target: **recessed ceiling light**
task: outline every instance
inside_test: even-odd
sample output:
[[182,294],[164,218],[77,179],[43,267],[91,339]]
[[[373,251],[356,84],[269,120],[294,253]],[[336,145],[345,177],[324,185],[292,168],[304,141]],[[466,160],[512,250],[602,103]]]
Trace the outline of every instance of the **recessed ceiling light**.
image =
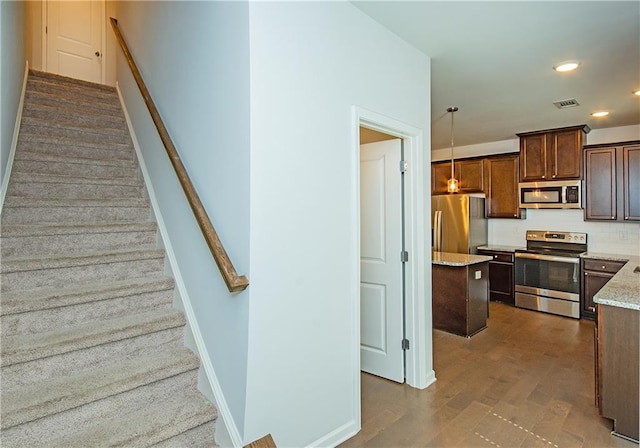
[[580,65],[579,62],[575,61],[567,61],[560,63],[553,67],[554,70],[560,72],[566,72],[574,70]]
[[635,94],[633,95],[640,96],[640,89],[636,90],[632,93]]
[[604,117],[608,115],[610,113],[607,111],[600,111],[592,113],[591,112],[591,116],[596,117]]

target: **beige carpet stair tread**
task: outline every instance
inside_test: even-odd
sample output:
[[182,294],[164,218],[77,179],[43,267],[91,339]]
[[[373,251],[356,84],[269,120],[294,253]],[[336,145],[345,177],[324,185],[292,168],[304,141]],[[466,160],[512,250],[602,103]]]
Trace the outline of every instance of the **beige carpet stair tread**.
[[79,120],[75,117],[70,117],[66,119],[62,119],[58,118],[55,122],[48,117],[43,117],[23,116],[20,124],[26,126],[41,127],[46,130],[51,129],[55,129],[74,130],[80,132],[84,132],[114,135],[123,135],[128,136],[128,130],[124,121],[120,122],[115,122],[105,123],[97,117],[93,120]]
[[142,207],[149,206],[149,201],[146,199],[133,199],[129,198],[119,199],[118,198],[103,200],[105,199],[61,199],[17,198],[7,197],[5,200],[5,207],[25,208],[30,207]]
[[105,185],[110,186],[114,185],[121,186],[143,186],[143,182],[142,179],[134,178],[117,178],[107,177],[103,178],[95,177],[86,177],[58,175],[50,174],[16,173],[11,181],[23,183],[27,182],[32,183],[70,184],[97,185]]
[[4,392],[1,413],[2,429],[28,422],[50,414],[60,412],[150,383],[194,369],[199,366],[199,359],[191,352],[185,348],[181,350],[160,350],[154,355],[117,363],[108,368],[63,378],[58,378]]
[[154,222],[134,222],[132,223],[120,223],[87,225],[6,225],[2,227],[0,238],[52,235],[73,234],[100,233],[129,232],[156,230],[158,225]]
[[0,273],[5,274],[13,272],[18,272],[49,269],[56,269],[75,266],[83,266],[93,264],[102,264],[153,258],[160,258],[164,257],[164,250],[160,249],[145,249],[141,250],[132,250],[112,251],[104,253],[97,253],[78,255],[63,256],[57,255],[33,258],[22,258],[10,259],[4,258],[0,264]]
[[47,135],[33,134],[26,134],[19,137],[17,145],[24,151],[29,152],[46,149],[50,151],[57,150],[58,154],[63,155],[69,147],[77,148],[98,149],[103,152],[102,158],[106,160],[111,160],[119,152],[129,152],[129,159],[133,157],[132,150],[132,145],[128,142],[124,143],[101,141],[81,141],[72,137],[64,137],[60,136],[53,138]]
[[[63,161],[65,164],[96,165],[112,166],[126,168],[137,168],[136,163],[132,160],[119,159],[107,158],[109,159],[101,158],[66,156],[65,154],[34,151],[16,151],[16,160],[21,161],[59,162]],[[21,146],[20,142],[17,146]]]
[[155,277],[147,276],[148,277],[105,283],[99,282],[86,284],[76,287],[61,289],[57,288],[46,290],[9,292],[3,294],[0,315],[10,315],[33,311],[44,310],[75,305],[121,297],[125,297],[148,292],[168,290],[174,287],[173,278],[164,276]]
[[[191,429],[199,427],[213,420],[217,415],[214,407],[195,391],[189,391],[186,393],[178,395],[163,403],[153,403],[148,409],[134,414],[115,417],[108,420],[99,422],[77,433],[52,441],[54,446],[116,446],[131,447],[155,445]],[[213,446],[213,432],[210,432],[211,444],[203,446]],[[194,447],[199,445],[181,445]],[[117,432],[111,428],[118,428]]]
[[1,349],[1,362],[2,366],[19,363],[78,350],[161,330],[185,325],[184,315],[177,311],[169,312],[161,311],[135,314],[124,318],[112,319],[67,329],[43,333],[5,337]]

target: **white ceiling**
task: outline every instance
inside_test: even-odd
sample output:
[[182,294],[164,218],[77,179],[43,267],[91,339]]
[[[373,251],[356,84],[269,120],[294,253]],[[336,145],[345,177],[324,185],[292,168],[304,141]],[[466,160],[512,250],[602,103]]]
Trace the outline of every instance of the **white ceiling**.
[[[470,1],[355,1],[354,5],[430,57],[432,65],[431,86],[432,149],[450,148],[451,132],[451,117],[445,110],[450,106],[457,106],[454,129],[456,147],[515,138],[515,133],[583,124],[587,124],[593,129],[640,124],[640,98],[631,93],[640,88],[640,1]],[[560,74],[551,69],[555,64],[567,60],[579,60],[582,66],[574,72]],[[558,110],[552,101],[576,98],[581,106]],[[598,119],[591,117],[590,113],[601,109],[610,110],[610,116]]]

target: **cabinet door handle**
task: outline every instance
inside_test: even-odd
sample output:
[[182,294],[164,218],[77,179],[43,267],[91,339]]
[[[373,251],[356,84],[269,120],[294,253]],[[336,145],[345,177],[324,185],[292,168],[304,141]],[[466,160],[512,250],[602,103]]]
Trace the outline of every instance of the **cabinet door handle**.
[[583,274],[586,276],[590,275],[586,272]]
[[587,308],[589,309],[589,311],[595,312],[595,307],[591,306]]
[[603,264],[602,269],[606,269],[606,266],[604,265]]

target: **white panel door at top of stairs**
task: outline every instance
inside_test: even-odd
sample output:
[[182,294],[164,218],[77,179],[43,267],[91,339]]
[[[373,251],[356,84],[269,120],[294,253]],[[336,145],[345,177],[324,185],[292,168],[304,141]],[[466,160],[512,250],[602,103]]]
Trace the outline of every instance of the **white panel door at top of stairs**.
[[398,382],[404,382],[404,355],[402,347],[403,326],[402,267],[401,257],[402,245],[402,219],[401,186],[402,179],[400,170],[401,150],[401,140],[392,140],[361,145],[360,162],[361,286],[360,290],[361,312],[361,370]]
[[90,1],[58,1],[52,0],[46,2],[47,13],[46,28],[46,71],[60,75],[97,83],[102,83],[102,48],[103,18],[105,4],[104,0]]

